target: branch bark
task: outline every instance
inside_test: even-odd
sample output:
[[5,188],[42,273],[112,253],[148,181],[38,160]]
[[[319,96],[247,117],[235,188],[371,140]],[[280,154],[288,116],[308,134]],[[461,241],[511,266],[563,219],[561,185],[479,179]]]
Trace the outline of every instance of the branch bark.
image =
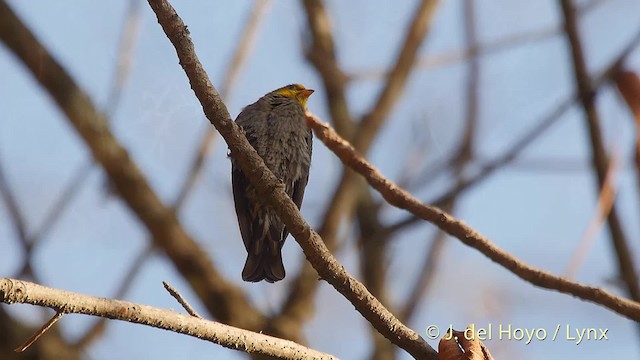
[[55,289],[24,281],[14,279],[2,278],[0,282],[0,301],[7,304],[22,303],[51,308],[60,313],[70,313],[90,315],[145,325],[187,335],[218,344],[230,349],[276,357],[282,359],[298,359],[303,358],[326,359],[336,359],[336,357],[302,346],[291,341],[276,338],[200,318],[146,305],[119,300],[102,298]]
[[382,176],[376,168],[356,152],[353,146],[340,137],[328,124],[322,122],[312,115],[308,115],[307,120],[317,137],[347,165],[363,176],[372,187],[378,191],[389,204],[408,211],[414,215],[435,225],[448,234],[457,238],[465,244],[479,251],[492,260],[521,278],[539,287],[550,289],[575,296],[584,300],[602,305],[624,316],[640,322],[640,303],[619,297],[601,288],[584,285],[538,269],[523,262],[514,256],[501,249],[488,239],[461,221],[435,207],[424,204],[404,190],[398,187],[391,181]]
[[197,57],[186,26],[169,3],[164,0],[148,0],[149,4],[156,14],[159,22],[169,39],[176,49],[177,55],[195,93],[203,107],[204,113],[228,144],[231,154],[256,190],[273,209],[302,248],[305,255],[319,275],[328,282],[350,301],[359,312],[388,339],[418,359],[436,359],[438,354],[417,333],[400,322],[372,296],[362,284],[348,274],[344,268],[329,251],[318,234],[312,230],[302,217],[297,207],[287,195],[282,184],[266,166],[232,119],[220,97],[207,75]]
[[[351,117],[345,95],[347,79],[338,62],[329,14],[322,0],[302,0],[312,41],[311,45],[307,52],[307,57],[321,77],[325,88],[330,115],[336,129],[342,136],[351,141],[360,133],[361,125],[357,125]],[[408,30],[393,67],[393,74],[388,77],[381,93],[369,113],[374,115],[368,119],[368,141],[372,141],[398,98],[415,61],[417,51],[428,30],[428,25],[438,2],[431,0],[422,0],[408,26]],[[350,169],[345,168],[330,201],[325,210],[319,233],[329,249],[334,250],[338,229],[342,223],[351,219],[358,202],[359,187],[365,190],[366,186]],[[313,269],[306,265],[295,279],[280,314],[272,319],[268,328],[285,329],[289,332],[293,331],[312,313],[313,299],[318,283]],[[374,205],[363,203],[364,207]]]

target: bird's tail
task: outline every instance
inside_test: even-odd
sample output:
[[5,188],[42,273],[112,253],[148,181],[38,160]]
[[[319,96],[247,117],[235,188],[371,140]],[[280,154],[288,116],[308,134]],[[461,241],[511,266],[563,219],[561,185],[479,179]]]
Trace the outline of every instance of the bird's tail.
[[273,228],[265,234],[262,240],[255,242],[256,246],[248,252],[247,258],[242,273],[242,280],[250,282],[257,282],[264,280],[271,283],[282,280],[285,276],[285,271],[281,254],[282,240],[281,242],[282,232]]

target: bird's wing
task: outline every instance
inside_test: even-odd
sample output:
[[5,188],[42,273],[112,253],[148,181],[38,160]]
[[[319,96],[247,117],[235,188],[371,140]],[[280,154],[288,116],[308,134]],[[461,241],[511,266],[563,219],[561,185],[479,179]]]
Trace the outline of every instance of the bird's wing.
[[249,202],[246,195],[247,191],[248,181],[241,169],[236,166],[232,166],[232,185],[235,207],[241,234],[247,252],[250,252],[253,237],[252,218],[249,208]]
[[[305,189],[308,182],[309,172],[309,168],[307,168],[302,177],[293,183],[293,185],[287,192],[288,194],[299,209],[300,209],[303,201]],[[311,157],[312,149],[312,133],[310,128],[308,134],[309,135],[305,138],[308,148],[309,154]],[[289,234],[285,227],[282,236],[283,242]]]
[[[292,191],[289,195],[300,210],[302,203],[305,189],[308,181],[309,173],[309,168],[306,168],[304,172],[306,174],[293,183]],[[312,136],[311,129],[309,129],[307,137],[305,139],[308,147],[309,155],[311,158],[312,148]]]
[[[232,161],[232,185],[235,207],[241,234],[247,252],[251,252],[252,244],[255,249],[253,242],[256,237],[254,232],[259,230],[254,226],[256,221],[255,214],[252,214],[251,204],[247,197],[249,182],[242,170],[236,165],[235,161]],[[258,133],[264,129],[250,126],[251,122],[264,122],[269,112],[260,111],[258,102],[246,107],[238,116],[236,122],[242,129],[249,143],[256,149],[257,138],[262,134]]]

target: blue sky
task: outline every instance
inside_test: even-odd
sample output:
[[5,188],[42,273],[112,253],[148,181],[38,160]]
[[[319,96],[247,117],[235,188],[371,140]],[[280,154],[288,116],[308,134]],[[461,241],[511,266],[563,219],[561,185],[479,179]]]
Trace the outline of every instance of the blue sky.
[[[565,159],[575,166],[568,170],[542,171],[512,165],[499,171],[460,199],[455,215],[527,263],[558,274],[563,273],[594,210],[596,196],[582,111],[574,106],[543,136],[521,154],[524,160]],[[463,327],[472,321],[481,327],[500,324],[553,331],[556,325],[608,329],[609,340],[576,345],[569,341],[487,341],[496,358],[545,359],[623,357],[640,356],[637,325],[601,307],[527,284],[453,238],[448,240],[439,275],[423,307],[409,325],[423,335],[427,325]],[[173,50],[145,1],[141,3],[139,32],[134,50],[132,67],[118,107],[111,118],[115,133],[165,202],[173,202],[203,131],[212,131],[191,91]],[[61,112],[7,49],[0,45],[0,161],[32,232],[38,228],[65,186],[90,155]],[[55,227],[41,242],[34,255],[35,272],[44,285],[100,296],[112,296],[134,258],[146,245],[146,232],[122,203],[105,192],[103,171],[95,168]],[[497,157],[573,92],[571,62],[563,35],[559,34],[480,56],[479,127],[475,149],[478,159]],[[407,152],[416,151],[415,138],[427,139],[418,149],[426,165],[448,157],[456,145],[464,123],[467,62],[458,62],[439,67],[415,70],[368,157],[389,178],[399,179]],[[90,2],[8,1],[12,7],[88,93],[98,107],[105,111],[114,75],[120,35],[128,8],[128,1]],[[317,90],[308,103],[311,111],[328,121],[321,80],[300,51],[306,38],[304,14],[298,1],[284,0],[271,2],[253,53],[226,103],[232,116],[268,91],[296,81]],[[255,304],[268,312],[275,310],[289,283],[262,285],[241,283],[239,273],[245,255],[239,237],[232,202],[226,144],[218,139],[207,161],[204,174],[180,215],[183,225],[200,242],[223,274],[249,292]],[[347,73],[389,67],[416,2],[331,1],[326,2],[333,20],[339,61]],[[188,27],[200,58],[215,85],[219,87],[253,1],[173,2]],[[240,354],[191,338],[131,324],[111,322],[103,339],[89,350],[91,359],[132,358],[241,358]],[[349,360],[366,357],[369,345],[364,319],[330,286],[322,283],[315,316],[305,331],[311,346]],[[614,90],[605,87],[598,99],[608,149],[615,143],[623,157],[623,167],[618,177],[620,214],[633,249],[638,255],[638,188],[632,164],[633,129],[631,119]],[[632,0],[609,0],[582,16],[581,27],[590,71],[597,73],[620,51],[638,29],[640,4]],[[556,1],[480,0],[475,5],[480,44],[490,44],[515,34],[535,32],[561,26],[561,13]],[[425,224],[401,233],[389,250],[391,298],[400,302],[409,292],[435,227]],[[127,300],[178,310],[178,306],[165,292],[160,281],[166,280],[178,287],[189,300],[196,297],[162,256],[155,256],[135,279]],[[337,159],[316,140],[311,176],[302,214],[316,227],[342,168]],[[461,24],[463,0],[442,1],[420,53],[422,57],[444,55],[465,48]],[[603,227],[576,279],[620,293],[611,281],[617,274],[607,233]],[[22,257],[6,208],[0,204],[0,248],[9,253],[0,264],[0,277],[17,272]],[[371,106],[381,86],[380,78],[352,82],[347,93],[353,116],[361,115]],[[71,337],[81,334],[96,319],[69,315],[58,325]],[[300,267],[303,253],[291,238],[284,249],[289,275]],[[443,175],[430,187],[413,191],[423,199],[432,199],[450,186],[452,179]],[[351,240],[337,256],[352,274],[358,275],[355,246]],[[29,306],[10,306],[12,313],[39,324],[40,316]],[[628,68],[640,70],[640,55],[637,50],[628,61]],[[401,218],[404,212],[385,208],[386,221]]]

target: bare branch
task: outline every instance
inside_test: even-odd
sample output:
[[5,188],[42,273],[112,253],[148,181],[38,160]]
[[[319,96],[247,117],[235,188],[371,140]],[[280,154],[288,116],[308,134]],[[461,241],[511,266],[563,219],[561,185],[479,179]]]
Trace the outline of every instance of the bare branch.
[[[271,0],[260,0],[254,2],[254,6],[246,22],[243,32],[235,50],[233,56],[224,73],[225,75],[222,82],[221,96],[224,101],[227,101],[236,83],[237,78],[244,68],[246,61],[252,52],[261,27],[262,21],[265,17],[272,3]],[[196,154],[192,161],[185,180],[178,194],[174,203],[174,208],[178,211],[183,205],[194,188],[201,173],[206,159],[210,152],[217,136],[217,132],[207,129],[203,135]]]
[[476,249],[511,272],[534,285],[572,295],[588,301],[602,305],[622,315],[635,320],[640,320],[640,303],[619,297],[601,288],[593,287],[570,281],[562,277],[540,270],[525,263],[498,247],[492,242],[467,225],[439,209],[422,203],[404,190],[399,188],[391,181],[383,177],[376,168],[355,152],[354,147],[343,139],[327,124],[320,121],[312,115],[308,115],[307,119],[314,132],[341,160],[345,164],[363,176],[372,187],[378,191],[389,204],[408,211],[416,216],[433,224],[448,234],[457,238],[465,244]]
[[169,292],[172,297],[174,297],[187,312],[188,314],[197,318],[202,318],[202,316],[197,313],[197,312],[175,288],[165,281],[163,281],[163,285],[168,292]]
[[[326,88],[331,116],[339,132],[349,139],[357,137],[365,148],[369,147],[380,127],[393,107],[404,86],[415,61],[417,51],[425,36],[438,1],[432,0],[422,0],[409,26],[402,46],[395,61],[394,70],[387,80],[375,104],[356,129],[350,117],[345,96],[345,77],[337,63],[329,18],[321,0],[305,0],[304,4],[314,43],[308,53],[308,57],[321,75]],[[352,218],[356,201],[354,194],[358,179],[349,169],[345,169],[325,211],[319,232],[330,250],[334,246],[338,229],[343,220]],[[281,317],[274,320],[281,321],[295,316],[299,318],[305,313],[301,310],[309,308],[309,299],[313,296],[317,283],[313,281],[314,273],[306,265],[295,281]]]
[[391,341],[408,352],[416,358],[427,359],[435,359],[438,355],[417,333],[400,322],[372,296],[364,286],[348,274],[344,268],[329,251],[318,234],[312,230],[302,217],[297,207],[285,192],[284,187],[266,166],[232,119],[198,59],[196,55],[186,27],[171,5],[164,0],[149,0],[150,5],[158,17],[158,21],[175,48],[181,64],[190,82],[191,87],[199,100],[207,117],[220,133],[230,147],[231,154],[256,190],[273,209],[302,248],[305,255],[321,277],[327,281],[351,302],[358,311],[384,335]]
[[59,320],[60,320],[65,313],[58,312],[48,321],[31,337],[23,344],[14,350],[16,352],[23,352],[26,350],[34,343],[48,330]]
[[33,283],[12,279],[2,278],[0,282],[0,300],[6,304],[23,303],[52,308],[61,314],[73,313],[97,316],[145,325],[195,337],[218,344],[230,349],[276,357],[282,359],[298,359],[302,358],[337,359],[333,356],[310,349],[290,341],[276,338],[258,333],[203,319],[141,304],[118,300],[95,297],[46,287]]

